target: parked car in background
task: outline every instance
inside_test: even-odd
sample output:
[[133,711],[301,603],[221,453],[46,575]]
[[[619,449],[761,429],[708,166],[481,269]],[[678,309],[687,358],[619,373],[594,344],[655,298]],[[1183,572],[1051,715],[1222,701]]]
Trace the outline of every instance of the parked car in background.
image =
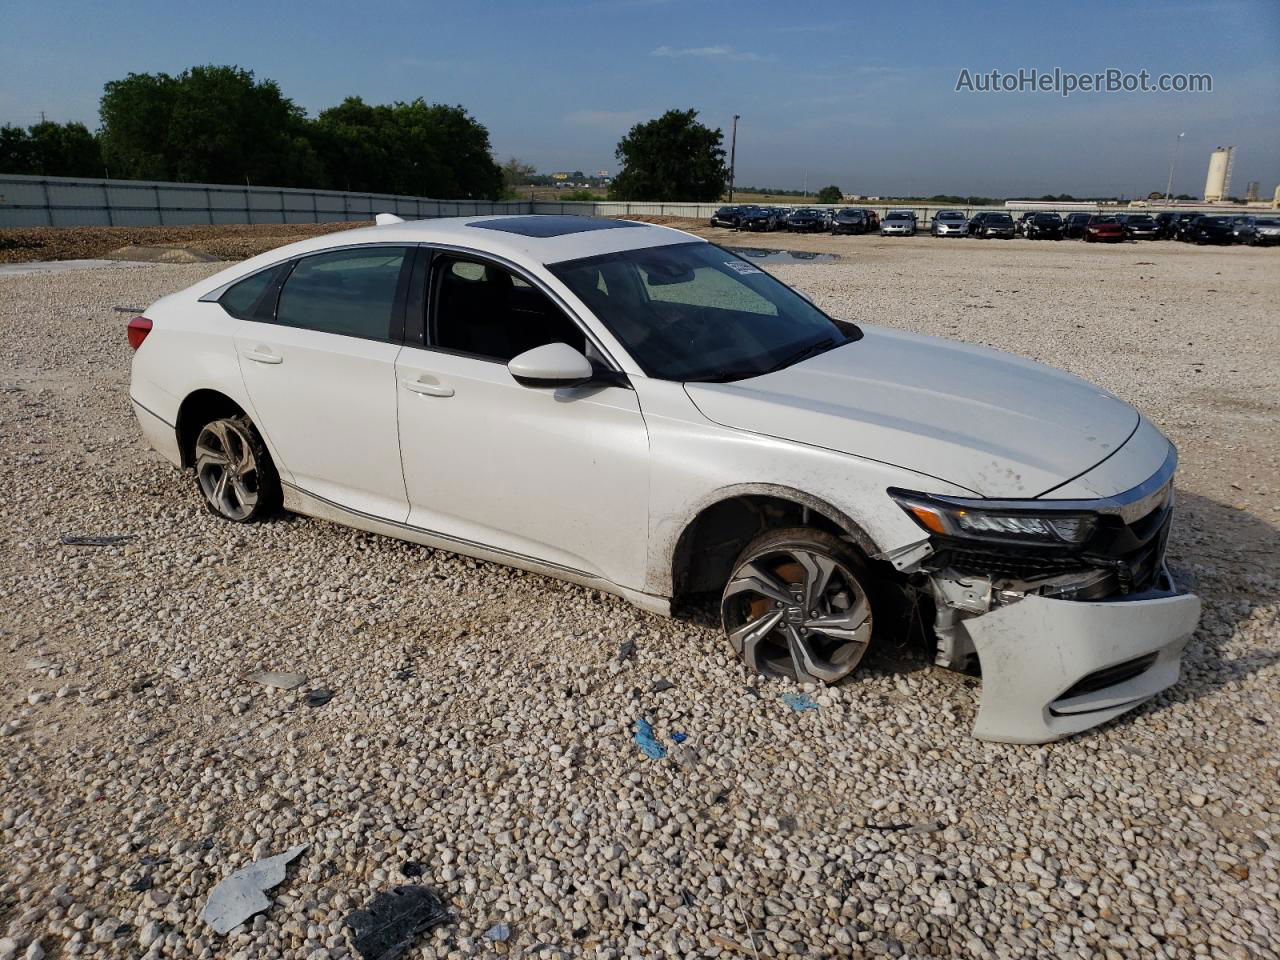
[[969,222],[963,212],[958,210],[939,210],[931,219],[930,232],[933,237],[949,236],[967,236],[969,228]]
[[1189,229],[1187,236],[1188,240],[1198,245],[1213,244],[1228,245],[1235,242],[1234,225],[1234,220],[1231,216],[1206,215],[1197,218]]
[[1012,217],[1008,213],[996,212],[981,212],[970,221],[969,232],[970,236],[983,239],[992,238],[1012,239],[1015,235],[1015,225]]
[[1250,245],[1262,246],[1280,243],[1280,218],[1272,217],[1253,217],[1251,228],[1246,240]]
[[845,234],[865,234],[870,229],[869,222],[863,210],[856,208],[844,208],[835,212],[831,222],[830,231],[832,235]]
[[1048,212],[1036,212],[1026,220],[1023,230],[1025,237],[1029,239],[1038,239],[1061,240],[1063,236],[1063,222],[1060,214]]
[[1238,215],[1231,218],[1233,222],[1232,227],[1234,242],[1243,243],[1247,241],[1252,229],[1253,217],[1248,215]]
[[767,232],[775,229],[775,222],[773,213],[764,207],[754,205],[746,205],[738,209],[738,229],[744,231]]
[[722,206],[712,216],[709,222],[711,227],[726,227],[737,229],[740,221],[742,206]]
[[816,232],[826,228],[826,219],[823,211],[816,208],[798,208],[787,219],[787,229],[792,232]]
[[917,230],[917,217],[913,211],[903,210],[889,211],[880,224],[879,232],[882,237],[889,236],[913,236]]
[[1035,211],[1024,211],[1015,221],[1015,234],[1018,236],[1026,236],[1026,228],[1032,217],[1035,217]]
[[1158,214],[1154,217],[1158,230],[1158,239],[1173,239],[1178,217],[1178,213],[1171,211],[1165,211]]
[[1178,214],[1178,222],[1174,226],[1174,239],[1179,239],[1185,243],[1192,241],[1192,231],[1204,214]]
[[1082,239],[1091,214],[1081,212],[1069,213],[1064,221],[1063,236],[1069,239]]
[[794,211],[792,207],[772,207],[771,210],[774,216],[774,220],[775,224],[774,229],[779,230],[787,230],[787,220]]
[[1140,240],[1158,240],[1160,235],[1160,226],[1154,218],[1145,214],[1128,214],[1119,218],[1129,239]]
[[[853,672],[868,651],[896,649],[910,619],[931,622],[936,664],[981,672],[983,688],[973,733],[985,739],[1033,744],[1059,739],[1113,720],[1177,682],[1181,652],[1199,621],[1198,598],[1176,588],[1165,562],[1177,451],[1151,422],[1113,394],[1068,374],[999,350],[833,319],[765,270],[703,239],[657,225],[573,216],[475,216],[405,222],[380,214],[381,225],[308,239],[246,260],[156,302],[127,324],[133,359],[129,394],[141,433],[162,456],[187,474],[212,515],[233,524],[268,520],[281,509],[577,583],[664,616],[708,594],[718,606],[725,650],[753,672],[806,684],[834,684]],[[464,572],[501,592],[505,581],[482,566]],[[956,713],[939,707],[940,740],[952,735]],[[252,535],[235,536],[239,561],[252,562]]]
[[1093,214],[1085,227],[1084,236],[1085,242],[1123,242],[1128,238],[1124,225],[1113,215]]

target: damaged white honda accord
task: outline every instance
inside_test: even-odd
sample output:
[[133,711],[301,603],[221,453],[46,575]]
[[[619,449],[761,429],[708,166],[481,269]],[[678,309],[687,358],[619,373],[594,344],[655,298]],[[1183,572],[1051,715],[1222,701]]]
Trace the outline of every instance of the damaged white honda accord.
[[937,664],[982,672],[976,737],[1034,744],[1082,731],[1131,709],[1177,681],[1182,650],[1199,619],[1198,598],[1177,590],[1163,561],[1173,508],[1174,447],[1151,423],[1118,398],[1075,377],[1001,352],[832,319],[804,297],[738,255],[675,229],[624,221],[548,216],[478,217],[406,222],[383,215],[379,225],[307,240],[246,261],[158,302],[130,323],[133,407],[145,436],[172,463],[190,469],[210,510],[232,522],[256,521],[280,508],[553,576],[614,593],[658,614],[699,595],[717,596],[728,643],[750,670],[805,682],[835,684],[853,671],[870,647],[904,628],[903,610],[925,606]]

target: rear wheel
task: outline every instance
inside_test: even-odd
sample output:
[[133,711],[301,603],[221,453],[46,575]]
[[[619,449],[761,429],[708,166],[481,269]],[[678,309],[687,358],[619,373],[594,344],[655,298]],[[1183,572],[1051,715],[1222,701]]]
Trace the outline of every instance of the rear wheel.
[[234,522],[255,522],[275,512],[281,504],[281,488],[278,474],[259,434],[247,416],[217,418],[205,424],[196,436],[194,459],[197,483],[209,509],[221,518]]
[[834,683],[849,674],[858,664],[873,640],[873,595],[863,557],[843,541],[826,532],[801,528],[767,532],[751,542],[739,557],[721,598],[722,624],[731,645],[750,670],[768,676],[779,676],[807,683]]

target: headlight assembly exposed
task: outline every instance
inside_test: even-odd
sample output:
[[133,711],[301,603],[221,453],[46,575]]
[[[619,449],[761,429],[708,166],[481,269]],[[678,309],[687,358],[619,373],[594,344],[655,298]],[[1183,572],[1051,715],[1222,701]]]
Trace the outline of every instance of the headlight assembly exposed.
[[981,501],[966,501],[892,489],[888,493],[921,527],[930,533],[945,537],[1009,543],[1071,547],[1078,547],[1088,540],[1097,527],[1097,515],[1086,512],[1053,510],[1029,500],[1026,508],[1010,509],[1006,503],[994,509],[983,506]]

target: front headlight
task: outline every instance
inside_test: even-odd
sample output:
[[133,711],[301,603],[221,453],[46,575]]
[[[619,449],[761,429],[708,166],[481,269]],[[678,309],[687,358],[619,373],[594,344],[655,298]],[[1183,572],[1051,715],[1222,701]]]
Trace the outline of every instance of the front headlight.
[[994,508],[984,506],[981,501],[969,501],[891,489],[888,493],[923,529],[932,534],[944,537],[1016,544],[1074,547],[1082,545],[1090,538],[1097,526],[1097,515],[1087,512],[1051,510],[1028,500],[1026,507],[1009,508],[1007,504]]

